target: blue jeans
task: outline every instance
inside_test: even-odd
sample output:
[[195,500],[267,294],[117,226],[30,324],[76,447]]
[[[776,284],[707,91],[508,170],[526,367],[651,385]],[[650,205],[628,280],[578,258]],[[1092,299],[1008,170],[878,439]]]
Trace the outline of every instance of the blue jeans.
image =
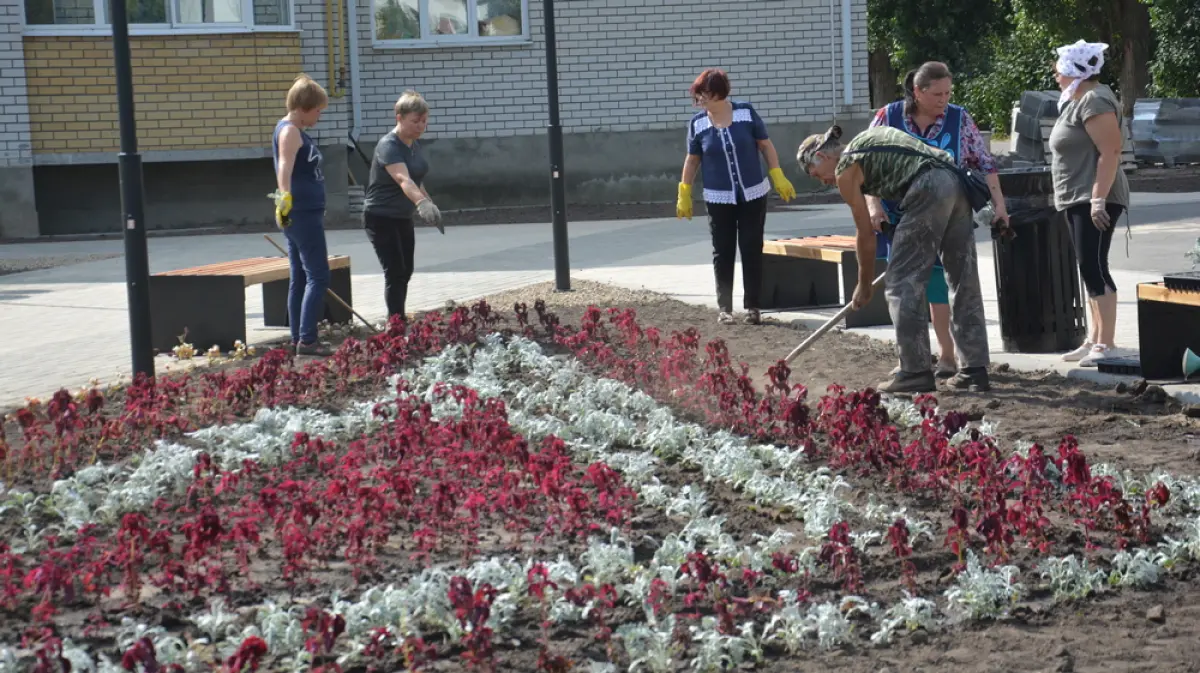
[[290,265],[290,278],[288,298],[289,324],[293,343],[301,342],[309,344],[317,342],[317,325],[324,312],[324,297],[330,281],[326,239],[323,227],[324,210],[294,211],[290,213],[291,224],[283,231],[287,239]]

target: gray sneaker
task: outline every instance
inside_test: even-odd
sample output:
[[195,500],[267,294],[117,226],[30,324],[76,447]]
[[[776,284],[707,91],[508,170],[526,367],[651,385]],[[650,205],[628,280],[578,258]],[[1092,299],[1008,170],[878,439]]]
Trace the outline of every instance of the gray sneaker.
[[973,368],[966,368],[958,372],[952,377],[946,381],[947,385],[955,389],[964,390],[971,392],[986,392],[990,390],[990,386],[989,375],[986,367],[977,367]]
[[953,359],[949,360],[939,360],[936,365],[935,370],[935,377],[938,379],[948,379],[953,377],[958,371],[957,363]]
[[719,324],[725,325],[729,325],[734,324],[735,321],[732,313],[725,311],[720,312],[717,320]]
[[936,392],[936,382],[932,371],[913,373],[901,371],[893,376],[890,380],[879,384],[875,388],[880,392],[898,394],[907,393],[911,394]]
[[328,345],[321,342],[316,342],[307,344],[302,342],[296,345],[296,356],[309,356],[326,357],[331,356],[333,352]]

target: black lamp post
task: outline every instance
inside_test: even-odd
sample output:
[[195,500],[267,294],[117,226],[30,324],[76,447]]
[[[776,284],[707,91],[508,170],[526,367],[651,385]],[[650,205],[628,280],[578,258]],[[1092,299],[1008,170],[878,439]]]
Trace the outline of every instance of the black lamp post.
[[126,0],[111,0],[111,19],[120,134],[119,173],[121,196],[122,223],[124,232],[126,277],[133,370],[135,374],[155,375],[150,320],[150,300],[148,284],[149,269],[144,214],[143,178],[141,158],[137,150],[137,143]]
[[555,265],[556,291],[570,291],[570,280],[567,223],[565,208],[565,186],[562,131],[559,114],[555,27],[554,21],[553,0],[543,0],[548,102],[549,111],[548,140],[551,170],[551,195],[554,261]]

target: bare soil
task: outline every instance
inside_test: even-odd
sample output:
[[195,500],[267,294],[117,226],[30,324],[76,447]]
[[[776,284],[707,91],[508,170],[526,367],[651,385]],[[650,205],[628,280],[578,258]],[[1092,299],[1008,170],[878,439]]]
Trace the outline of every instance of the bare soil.
[[[772,648],[761,671],[931,672],[953,670],[964,673],[1044,671],[1200,671],[1200,583],[1191,567],[1174,572],[1153,591],[1120,590],[1097,599],[1056,606],[1037,592],[1007,620],[974,624],[944,633],[904,637],[888,648],[872,648],[864,635],[857,645],[826,653],[811,651],[794,657]],[[1004,441],[1037,441],[1052,451],[1064,434],[1075,434],[1088,458],[1142,471],[1160,468],[1185,475],[1198,471],[1189,441],[1200,435],[1200,422],[1184,416],[1175,404],[1071,380],[1054,374],[994,369],[991,393],[939,392],[942,410],[956,409],[995,422]],[[664,333],[696,327],[706,339],[723,338],[733,356],[760,376],[806,335],[807,329],[770,322],[760,326],[718,326],[715,311],[647,293],[576,281],[576,293],[554,294],[546,284],[487,298],[494,308],[510,316],[513,300],[529,303],[540,296],[566,325],[577,325],[588,300],[635,308],[641,325],[658,327]],[[813,406],[832,382],[854,389],[872,386],[885,379],[896,362],[890,346],[859,335],[833,332],[792,364],[792,382],[806,384]],[[955,556],[942,546],[948,508],[942,503],[917,502],[898,494],[877,478],[848,475],[860,490],[849,496],[861,502],[871,494],[935,523],[935,542],[921,545],[914,556],[919,594],[932,598],[944,591]],[[751,503],[738,492],[706,484],[716,513],[728,517],[726,529],[742,544],[780,527],[799,533],[803,543],[802,522]],[[200,605],[192,600],[182,612],[163,596],[149,597],[140,610],[119,609],[114,605],[80,605],[64,614],[60,628],[77,633],[84,617],[98,609],[111,624],[128,615],[181,634],[197,633],[185,616]],[[536,668],[539,616],[522,613],[512,637],[496,643],[497,670],[529,672]],[[885,547],[872,549],[863,562],[864,596],[887,603],[900,596],[899,565]],[[594,640],[595,628],[556,628],[550,633],[551,651],[576,661],[576,670],[586,670],[586,660],[604,661],[605,647]],[[484,552],[522,554],[579,553],[579,541],[558,538],[553,549],[486,535]],[[234,604],[248,605],[282,589],[279,576],[268,574],[279,561],[269,557],[250,571],[258,587],[232,595]],[[647,536],[660,540],[682,523],[643,506],[635,511],[630,540]],[[354,591],[349,567],[336,561],[318,573],[319,589],[304,592],[321,604],[334,589]],[[395,536],[380,572],[398,578],[416,570],[406,557],[413,541],[403,534]],[[1053,521],[1054,554],[1082,553],[1083,541],[1069,521]],[[11,642],[27,622],[29,604],[0,618],[0,635]],[[458,649],[439,643],[439,660],[424,671],[465,671]],[[824,572],[807,585],[816,600],[829,600],[845,592]],[[662,481],[679,485],[699,481],[697,470],[674,464],[661,471]],[[91,638],[77,640],[112,652],[112,627],[98,629]],[[631,610],[619,608],[608,613],[609,626],[641,618]],[[448,548],[430,559],[434,563],[461,562],[461,553]],[[1013,561],[1027,569],[1035,557],[1020,551]],[[1162,618],[1149,619],[1148,610],[1161,607]],[[639,548],[637,558],[646,559],[654,550]],[[678,595],[670,608],[686,611]],[[120,393],[110,396],[109,405],[121,404]],[[793,578],[787,588],[800,588],[802,580]],[[348,400],[328,400],[333,409]],[[43,491],[46,483],[26,484]],[[8,425],[10,442],[17,429]],[[739,580],[738,596],[747,595]],[[249,363],[224,363],[229,368]]]
[[[1200,582],[1190,569],[1170,576],[1153,591],[1121,590],[1096,599],[1054,606],[1048,599],[1019,609],[1005,621],[973,624],[962,629],[901,642],[884,649],[862,647],[796,657],[772,657],[765,671],[928,672],[954,670],[966,673],[1036,671],[1200,671]],[[1036,441],[1053,453],[1063,435],[1074,435],[1091,462],[1110,462],[1140,472],[1161,468],[1177,474],[1194,474],[1198,468],[1193,441],[1200,436],[1200,422],[1183,415],[1177,404],[1069,379],[1051,372],[1017,372],[1002,366],[991,371],[992,391],[983,394],[941,390],[937,395],[941,410],[957,410],[997,423],[1001,439]],[[754,326],[716,324],[716,311],[666,298],[634,305],[641,325],[657,327],[665,334],[695,326],[706,339],[723,338],[732,356],[761,376],[805,337],[809,330],[777,323]],[[870,387],[886,379],[896,363],[893,347],[860,335],[832,332],[792,364],[792,381],[807,385],[813,405],[833,382],[851,389]],[[764,534],[782,525],[768,513],[760,512],[735,493],[717,492],[713,493],[731,528]],[[954,556],[942,548],[940,537],[915,558],[921,595],[940,595]],[[897,562],[878,549],[876,556],[864,564],[864,580],[873,599],[899,593]],[[565,324],[577,325],[584,309],[576,298],[547,291],[543,299]],[[1058,524],[1053,554],[1082,553],[1082,541]],[[937,522],[943,507],[883,496]],[[860,497],[885,494],[886,486],[856,476]],[[604,287],[586,282],[573,294],[603,298]],[[497,310],[508,310],[505,294],[488,299]],[[1164,620],[1149,620],[1147,611],[1161,605]],[[1026,568],[1035,557],[1013,559]],[[532,294],[521,291],[521,302]]]

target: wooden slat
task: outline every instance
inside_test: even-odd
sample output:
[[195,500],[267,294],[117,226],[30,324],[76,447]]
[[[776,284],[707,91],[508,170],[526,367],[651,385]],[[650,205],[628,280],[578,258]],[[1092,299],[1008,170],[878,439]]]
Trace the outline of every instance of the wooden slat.
[[764,242],[763,249],[764,254],[770,254],[840,263],[843,258],[844,253],[855,249],[855,237],[851,236],[832,235],[824,236],[777,240]]
[[235,271],[241,268],[249,268],[266,264],[271,265],[280,262],[287,264],[287,259],[279,257],[259,257],[212,264],[158,273],[154,275],[188,276],[203,275],[224,275],[230,271]]
[[[242,276],[246,287],[288,278],[290,273],[290,264],[288,259],[283,257],[259,257],[218,263],[158,273],[153,275],[161,276]],[[350,256],[340,255],[328,257],[330,269],[350,268]]]
[[1186,292],[1169,289],[1162,283],[1140,283],[1137,287],[1137,296],[1139,300],[1147,300],[1200,307],[1200,292]]

